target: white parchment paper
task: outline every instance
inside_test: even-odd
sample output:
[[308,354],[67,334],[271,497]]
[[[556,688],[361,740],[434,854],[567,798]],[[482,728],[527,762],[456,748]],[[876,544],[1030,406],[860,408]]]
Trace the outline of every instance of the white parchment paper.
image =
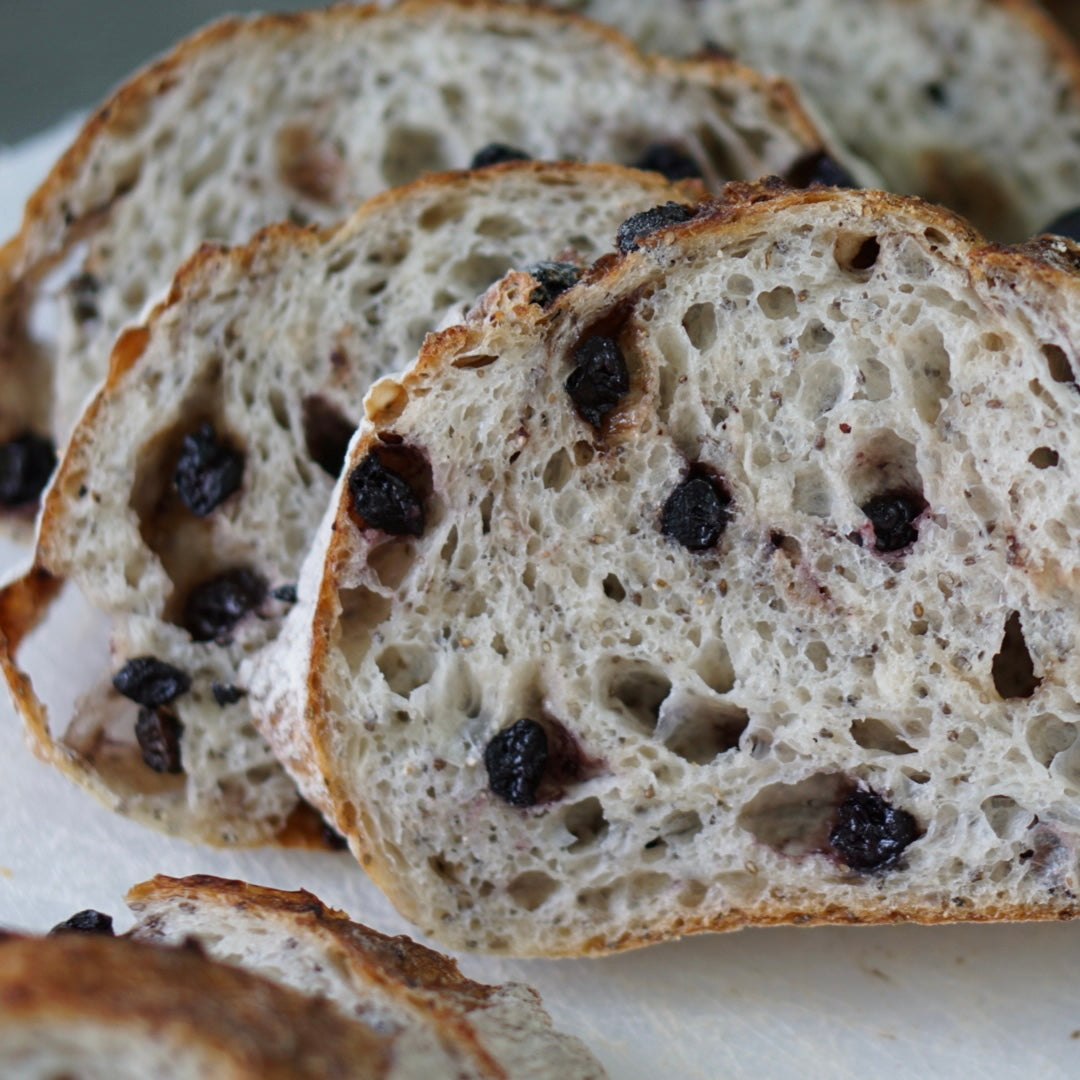
[[[585,1038],[616,1080],[717,1080],[721,1078],[852,1078],[1032,1078],[1060,1080],[1080,1074],[1080,923],[1047,925],[780,929],[703,936],[599,961],[512,961],[463,956],[460,964],[467,975],[485,981],[522,980],[540,989],[557,1026]],[[36,762],[23,746],[19,722],[6,696],[0,691],[0,925],[42,931],[83,907],[112,912],[120,929],[127,925],[121,898],[129,886],[155,874],[214,873],[287,888],[303,887],[385,932],[411,930],[348,857],[263,850],[232,852],[206,850],[163,837],[107,813],[63,778]],[[15,232],[23,201],[71,137],[72,123],[0,154],[0,237]],[[36,644],[37,689],[58,708],[71,694],[79,667],[91,666],[103,648],[75,607],[59,638]],[[0,573],[6,578],[27,552],[0,540]]]

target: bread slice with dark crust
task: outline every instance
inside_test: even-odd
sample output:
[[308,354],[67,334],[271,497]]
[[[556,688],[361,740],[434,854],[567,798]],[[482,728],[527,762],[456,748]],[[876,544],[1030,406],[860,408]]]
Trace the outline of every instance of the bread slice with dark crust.
[[130,890],[126,901],[139,920],[126,936],[145,942],[176,945],[194,939],[215,959],[235,964],[313,997],[324,998],[341,1011],[408,1046],[410,1055],[432,1061],[428,1075],[497,1080],[599,1080],[605,1073],[580,1041],[554,1031],[535,991],[521,984],[484,985],[463,977],[454,961],[401,935],[392,938],[350,920],[344,913],[327,908],[311,893],[283,891],[203,875],[178,879],[159,876]]
[[[683,56],[716,45],[764,71],[785,75],[817,105],[842,139],[881,173],[889,190],[920,195],[967,215],[989,238],[1013,242],[1042,231],[1061,214],[1076,207],[1080,193],[1080,53],[1034,0],[676,0],[659,6],[631,0],[556,0],[554,6],[571,8],[618,27],[645,48]],[[1073,0],[1061,0],[1054,13],[1077,27],[1078,7]]]
[[26,517],[35,502],[27,493],[47,475],[38,443],[13,443],[28,433],[63,441],[89,393],[102,381],[116,335],[167,287],[175,268],[204,241],[244,243],[256,228],[284,219],[330,225],[361,200],[430,171],[466,168],[475,152],[491,143],[508,144],[537,158],[635,162],[649,146],[660,142],[689,154],[706,183],[788,171],[830,148],[787,85],[725,60],[679,62],[643,57],[618,33],[574,17],[471,0],[409,0],[388,10],[344,5],[297,14],[228,19],[195,34],[126,83],[100,108],[28,203],[21,231],[0,252],[0,478],[11,473],[8,510]]
[[[922,202],[872,192],[798,191],[738,184],[688,222],[657,228],[621,258],[606,258],[547,311],[528,304],[531,278],[515,274],[467,324],[430,337],[411,371],[378,384],[300,584],[300,603],[250,681],[256,715],[282,760],[404,915],[450,946],[524,954],[596,954],[695,932],[756,924],[1068,918],[1077,913],[1080,657],[1076,640],[1079,512],[1076,356],[1080,345],[1080,247],[1051,239],[1014,249],[989,246],[962,221]],[[408,532],[377,498],[380,477],[423,522]]]
[[331,1005],[237,968],[208,959],[199,947],[162,947],[103,936],[70,933],[42,939],[5,934],[0,940],[0,1072],[8,1080],[53,1080],[64,1075],[87,1080],[193,1080],[211,1076],[225,1080],[358,1080],[431,1076],[418,1067],[410,1074],[396,1069],[394,1040],[357,1021],[346,1019]]
[[[32,572],[0,593],[0,632],[6,639],[3,667],[36,751],[115,809],[165,830],[218,845],[309,838],[297,792],[252,725],[238,664],[273,637],[290,605],[299,568],[331,492],[370,382],[414,357],[427,330],[471,300],[506,270],[553,258],[571,261],[551,273],[553,282],[610,250],[619,224],[629,216],[669,202],[678,209],[701,194],[700,183],[670,184],[658,175],[612,166],[512,162],[468,173],[438,174],[372,199],[339,229],[272,226],[247,245],[230,251],[206,247],[181,270],[166,301],[144,326],[126,331],[114,351],[109,379],[79,423],[44,507]],[[110,667],[56,735],[28,679],[17,669],[16,652],[31,627],[45,615],[64,578],[78,586],[92,607],[112,619]],[[176,669],[172,694],[153,703],[137,688],[111,685],[147,657]]]

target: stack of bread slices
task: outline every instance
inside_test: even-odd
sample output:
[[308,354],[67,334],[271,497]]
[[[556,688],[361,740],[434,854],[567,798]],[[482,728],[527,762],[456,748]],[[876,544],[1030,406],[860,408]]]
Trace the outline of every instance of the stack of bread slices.
[[[27,205],[22,229],[0,252],[0,508],[7,533],[34,541],[31,566],[0,590],[0,663],[34,751],[117,812],[172,834],[214,845],[345,844],[403,914],[448,947],[525,955],[589,955],[744,924],[1071,917],[1080,891],[1080,651],[1077,642],[1080,435],[1074,432],[1080,335],[1080,248],[1064,235],[1080,179],[1080,56],[1038,6],[1013,0],[594,3],[582,15],[492,0],[403,0],[395,5],[227,20],[197,34],[135,76],[100,107]],[[404,1036],[385,1002],[352,1007],[341,1053],[370,1059],[370,1075],[426,1075],[409,1055],[442,1054],[445,1075],[600,1075],[587,1055],[547,1032],[537,1072],[488,1048],[472,1012],[546,1030],[526,992],[477,988],[442,967],[423,997],[453,1032]],[[260,910],[323,911],[246,886],[190,883],[136,889],[141,941],[201,939],[215,956],[277,971],[288,929]],[[108,661],[69,717],[51,715],[19,652],[72,587],[106,618]],[[27,1076],[52,1075],[87,1045],[52,1028],[59,989],[42,983],[41,1054],[0,1033]],[[8,994],[23,995],[33,956],[57,949],[43,972],[72,962],[57,944],[5,941]],[[341,996],[309,967],[283,981],[338,1005],[310,1023],[329,1062]],[[180,952],[148,965],[190,965],[178,978],[235,995],[203,956]],[[109,1062],[111,1004],[78,1020]],[[124,1067],[146,1071],[162,1047],[146,1043]],[[289,1069],[268,1059],[236,1070]]]

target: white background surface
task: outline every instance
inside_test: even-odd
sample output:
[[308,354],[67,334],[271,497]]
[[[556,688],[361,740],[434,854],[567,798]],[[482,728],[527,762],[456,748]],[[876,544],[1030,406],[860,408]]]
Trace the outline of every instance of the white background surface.
[[[557,1026],[583,1037],[617,1080],[772,1078],[1029,1078],[1060,1080],[1080,1074],[1080,923],[1050,925],[780,929],[703,936],[598,961],[509,961],[463,956],[463,972],[482,981],[524,980],[540,990]],[[409,929],[348,857],[265,850],[230,852],[204,850],[156,835],[102,810],[85,795],[33,759],[23,746],[19,724],[7,698],[0,695],[0,925],[41,931],[85,906],[112,913],[123,929],[122,896],[129,886],[154,874],[215,873],[288,888],[304,887],[363,921],[393,934]],[[70,695],[80,672],[105,654],[92,624],[72,615],[35,659],[36,685],[47,702],[59,704]],[[0,237],[15,231],[24,198],[66,142],[72,126],[0,154]],[[26,552],[0,541],[0,573],[6,576]]]

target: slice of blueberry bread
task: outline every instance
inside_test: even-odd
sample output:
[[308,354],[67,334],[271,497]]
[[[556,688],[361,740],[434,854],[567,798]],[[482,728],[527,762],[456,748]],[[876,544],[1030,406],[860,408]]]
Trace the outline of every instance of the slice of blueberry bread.
[[[644,47],[680,55],[718,46],[765,71],[786,75],[818,105],[845,143],[879,170],[889,190],[921,195],[967,215],[988,237],[1014,241],[1042,230],[1080,199],[1080,56],[1034,0],[677,0],[658,6],[631,0],[563,0],[557,3],[618,26]],[[1059,7],[1077,17],[1075,0],[1065,0]]]
[[483,985],[463,977],[454,961],[403,936],[390,938],[325,907],[311,893],[281,891],[205,876],[176,879],[159,876],[132,889],[126,898],[138,921],[127,936],[143,942],[176,945],[195,940],[215,959],[238,965],[311,996],[326,999],[347,1016],[361,1019],[377,1031],[393,1036],[398,1048],[406,1047],[410,1056],[433,1063],[426,1075],[494,1080],[598,1080],[606,1073],[580,1041],[555,1031],[535,991],[521,984]]
[[432,1061],[412,1061],[412,1072],[398,1068],[395,1040],[341,1014],[332,1005],[243,970],[208,958],[198,946],[160,947],[97,933],[66,932],[42,938],[0,934],[0,1073],[8,1080],[55,1080],[64,1076],[81,1080],[197,1080],[382,1080],[430,1077]]
[[[214,843],[259,843],[298,827],[297,792],[254,728],[237,669],[241,660],[271,640],[293,601],[298,570],[330,495],[372,380],[415,357],[425,332],[509,269],[539,262],[536,303],[549,303],[588,263],[609,250],[624,218],[659,204],[682,209],[701,191],[697,182],[669,183],[657,174],[605,165],[512,162],[470,172],[437,175],[374,198],[341,227],[323,232],[287,225],[272,227],[235,250],[205,249],[179,273],[169,298],[144,327],[127,331],[117,346],[109,379],[78,425],[44,508],[32,572],[0,595],[0,631],[7,637],[6,673],[37,750],[116,809],[164,829]],[[13,651],[56,594],[59,579],[71,579],[93,607],[111,618],[111,667],[80,703],[60,739],[51,735],[43,707],[15,666]]]
[[529,303],[533,280],[514,274],[466,324],[429,338],[414,369],[377,385],[300,585],[300,603],[249,681],[257,717],[297,780],[404,914],[451,947],[529,954],[601,953],[698,931],[754,924],[1068,917],[1076,911],[1080,846],[1080,650],[1076,647],[1079,518],[1076,350],[1080,335],[1080,249],[1061,239],[1013,249],[988,246],[959,219],[917,200],[869,192],[799,191],[739,184],[687,221],[650,213],[623,225],[621,250],[546,309]]
[[27,517],[52,468],[51,440],[66,438],[87,396],[102,381],[115,337],[167,286],[177,266],[205,240],[244,243],[257,227],[282,220],[335,223],[362,199],[435,170],[465,168],[482,147],[485,161],[509,153],[632,164],[645,157],[701,176],[708,184],[769,173],[802,176],[828,147],[788,86],[723,59],[678,63],[642,57],[618,33],[569,16],[464,0],[414,0],[386,10],[345,5],[296,15],[227,20],[193,36],[121,87],[96,113],[28,204],[22,230],[0,253],[0,508]]

